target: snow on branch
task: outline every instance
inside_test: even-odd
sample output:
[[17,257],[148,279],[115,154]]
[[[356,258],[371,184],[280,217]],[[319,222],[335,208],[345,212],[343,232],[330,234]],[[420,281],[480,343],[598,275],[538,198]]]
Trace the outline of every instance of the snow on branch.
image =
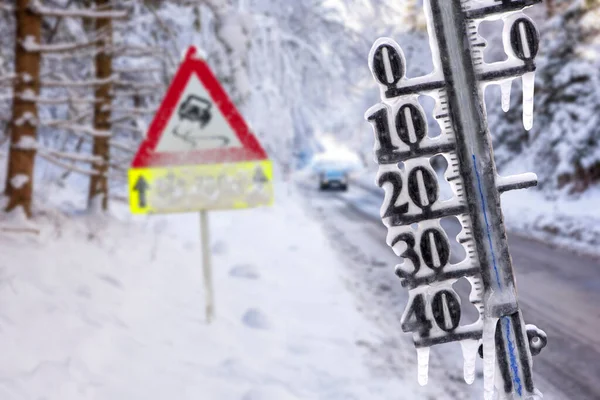
[[13,5],[8,4],[4,3],[0,4],[0,10],[4,11],[13,12],[14,12],[15,9]]
[[158,67],[153,67],[155,68],[149,67],[114,67],[113,72],[126,74],[130,73],[134,74],[143,73],[159,73],[163,71],[163,69]]
[[141,116],[150,114],[151,115],[156,113],[156,109],[154,108],[129,108],[119,107],[115,109],[112,111],[121,113],[130,114],[131,116],[132,117],[137,116]]
[[38,143],[34,137],[32,136],[27,135],[25,136],[21,136],[18,142],[11,145],[12,148],[19,150],[33,150],[35,151],[38,147]]
[[110,146],[117,148],[117,149],[131,153],[135,153],[137,150],[138,145],[134,143],[125,143],[118,141],[112,140],[109,142]]
[[134,58],[147,57],[156,58],[164,60],[168,59],[165,49],[158,47],[135,46],[133,45],[110,45],[102,50],[106,52],[110,52],[116,57],[129,57]]
[[129,115],[122,115],[124,116],[115,117],[110,120],[111,124],[119,123],[120,122],[124,122],[133,118],[136,116]]
[[165,49],[161,47],[153,46],[143,46],[125,43],[123,44],[109,46],[112,48],[113,52],[127,51],[150,52],[160,54],[164,53]]
[[23,113],[20,117],[16,119],[15,124],[15,125],[20,126],[22,126],[27,123],[28,124],[32,126],[38,126],[38,122],[39,122],[36,116],[32,113],[27,111]]
[[102,165],[104,162],[101,157],[75,153],[70,153],[58,151],[40,146],[39,142],[37,142],[35,138],[31,136],[24,136],[20,138],[19,142],[13,145],[13,148],[21,150],[36,150],[38,155],[53,159],[57,161],[61,159],[69,160],[75,162],[85,162]]
[[[152,88],[148,89],[142,88],[136,89],[134,88],[130,90],[120,90],[122,89],[116,90],[112,89],[111,94],[113,96],[124,96],[128,97],[133,96],[150,96],[157,95],[157,88],[152,89]],[[163,88],[160,89],[164,89],[164,86]]]
[[17,75],[13,73],[9,74],[3,75],[0,76],[0,85],[10,84],[16,79]]
[[83,81],[56,80],[41,80],[41,85],[47,87],[80,87],[99,86],[109,84],[117,80],[116,76],[112,76],[105,79],[94,79]]
[[127,172],[129,168],[129,162],[126,162],[122,160],[120,160],[118,161],[109,163],[110,167],[114,170],[120,172]]
[[136,134],[140,135],[144,135],[145,133],[146,132],[141,129],[133,126],[116,123],[113,124],[113,129],[118,130],[127,131]]
[[40,44],[36,42],[34,36],[27,36],[21,43],[22,47],[29,52],[54,53],[69,52],[91,47],[98,45],[96,41],[77,43],[66,43],[44,44]]
[[77,162],[85,162],[100,165],[102,165],[104,162],[101,157],[97,156],[76,153],[72,153],[62,152],[51,149],[41,147],[37,147],[38,154],[56,158],[57,159],[63,159],[72,161]]
[[60,62],[66,62],[75,59],[87,59],[95,56],[99,52],[96,47],[86,47],[82,48],[75,52],[54,52],[44,53],[44,57],[50,60]]
[[52,105],[56,105],[72,103],[86,103],[88,104],[99,103],[100,101],[94,98],[76,97],[72,96],[68,97],[60,97],[46,98],[35,95],[33,91],[29,89],[15,96],[16,97],[22,100],[28,101],[35,102],[39,104]]
[[[317,51],[315,46],[313,46],[306,41],[301,38],[297,36],[290,35],[284,32],[279,33],[283,41],[294,44],[308,53],[315,61],[319,63],[323,71],[328,72],[332,70],[333,64],[329,61],[324,59],[322,55]],[[341,71],[337,71],[336,73],[341,73]]]
[[100,174],[93,170],[81,168],[73,164],[66,163],[57,158],[51,156],[51,155],[40,153],[39,155],[43,158],[51,163],[68,170],[90,176],[95,176]]
[[248,54],[251,26],[250,20],[245,16],[236,11],[230,3],[219,0],[203,0],[203,2],[211,11],[215,17],[215,31],[217,40],[223,45],[229,57],[230,68],[235,81],[235,89],[244,97],[248,96],[250,91],[249,78],[246,69],[246,65]]
[[84,125],[74,124],[70,121],[54,120],[42,122],[39,124],[43,126],[59,129],[62,129],[73,132],[88,135],[94,137],[112,137],[111,131],[97,130],[89,126]]
[[119,80],[115,80],[114,84],[116,87],[137,90],[155,90],[164,88],[164,83],[140,83],[124,81]]
[[65,9],[52,8],[42,5],[39,0],[32,0],[29,7],[33,11],[43,16],[75,18],[96,19],[126,19],[128,16],[128,11],[111,10],[105,11],[69,8]]

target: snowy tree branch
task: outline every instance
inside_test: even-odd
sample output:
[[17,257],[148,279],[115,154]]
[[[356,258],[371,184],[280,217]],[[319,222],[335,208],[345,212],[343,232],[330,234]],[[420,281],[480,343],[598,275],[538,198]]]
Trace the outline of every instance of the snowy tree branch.
[[[141,83],[124,81],[120,80],[116,80],[114,83],[116,87],[123,88],[138,90],[151,90],[164,89],[165,85],[162,83]],[[155,93],[157,92],[152,92]]]
[[[142,87],[137,89],[134,88],[130,90],[123,90],[121,89],[112,91],[111,95],[116,96],[130,97],[133,96],[151,96],[159,94],[156,89],[159,88],[144,88]],[[164,85],[160,83],[162,89],[164,89]]]
[[32,11],[44,16],[57,17],[79,18],[92,19],[126,19],[129,13],[126,11],[119,11],[115,10],[103,11],[69,8],[71,9],[62,9],[46,7],[38,0],[32,0],[29,7]]
[[117,107],[112,111],[120,113],[131,114],[130,117],[147,115],[149,114],[151,115],[156,113],[156,109],[154,108],[133,108]]
[[69,164],[47,154],[40,153],[39,155],[46,160],[51,163],[58,166],[71,171],[80,173],[89,176],[94,176],[99,174],[96,171],[87,169],[80,168],[73,164]]
[[135,153],[137,150],[138,145],[134,143],[123,143],[119,141],[111,140],[110,142],[110,146],[112,146],[120,150],[131,153]]
[[91,104],[99,102],[99,101],[93,98],[76,97],[72,96],[68,97],[53,97],[55,98],[37,96],[31,92],[24,92],[15,96],[16,97],[22,100],[35,102],[39,104],[50,105],[55,105],[71,103],[84,103]]
[[111,137],[112,135],[110,131],[97,130],[89,126],[76,124],[71,121],[55,120],[40,122],[40,125],[53,128],[62,129],[72,132],[84,134],[93,137]]
[[120,123],[114,123],[113,126],[114,129],[117,130],[127,131],[136,134],[140,135],[144,135],[146,133],[140,129],[140,128],[128,125],[118,124]]
[[0,10],[4,11],[13,12],[14,12],[14,6],[9,4],[3,3],[1,4],[0,5]]
[[30,52],[53,53],[57,53],[70,52],[96,46],[98,42],[71,43],[42,44],[35,43],[32,36],[28,36],[21,44],[26,51]]
[[9,74],[8,74],[0,76],[0,85],[10,84],[16,79],[17,75],[13,73]]
[[76,153],[70,153],[62,152],[51,149],[39,147],[37,149],[39,155],[45,155],[59,159],[63,159],[78,162],[83,162],[95,164],[103,164],[104,162],[101,157],[94,156]]
[[162,72],[162,68],[154,67],[115,67],[114,66],[113,71],[117,73],[129,74],[129,73],[133,74],[144,73],[158,73]]
[[106,79],[95,79],[83,81],[77,81],[55,80],[41,80],[40,85],[47,87],[79,87],[100,86],[104,85],[109,84],[116,81],[117,77],[113,76]]

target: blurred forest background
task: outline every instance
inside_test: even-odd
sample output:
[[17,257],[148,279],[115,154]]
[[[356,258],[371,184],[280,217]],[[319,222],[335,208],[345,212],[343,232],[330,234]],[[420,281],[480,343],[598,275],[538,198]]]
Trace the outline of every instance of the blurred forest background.
[[[276,163],[299,165],[317,150],[314,137],[327,131],[359,153],[369,167],[376,167],[372,159],[372,132],[362,115],[379,97],[367,66],[367,54],[376,37],[389,36],[398,41],[406,53],[409,77],[429,73],[432,66],[421,0],[404,0],[0,0],[0,163],[7,165],[2,208],[6,211],[21,209],[30,217],[44,197],[32,190],[35,182],[44,181],[86,187],[88,197],[81,202],[90,209],[107,209],[111,201],[126,200],[126,170],[188,45],[195,45],[203,50],[207,59]],[[521,171],[535,171],[541,179],[539,189],[549,198],[578,196],[583,192],[597,191],[600,178],[600,2],[596,0],[545,0],[544,4],[527,12],[537,21],[542,38],[536,78],[535,114],[533,130],[526,132],[521,125],[521,91],[513,90],[511,110],[506,114],[501,111],[499,89],[488,90],[488,111],[499,171],[517,162]],[[488,40],[487,61],[502,59],[501,22],[484,23],[480,30]]]

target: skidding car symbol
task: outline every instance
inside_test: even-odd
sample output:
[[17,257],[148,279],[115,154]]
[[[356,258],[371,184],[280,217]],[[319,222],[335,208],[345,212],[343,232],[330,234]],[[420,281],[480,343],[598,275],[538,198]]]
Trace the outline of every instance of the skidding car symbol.
[[[212,117],[211,112],[212,103],[211,102],[201,97],[194,95],[189,95],[179,107],[177,111],[180,120],[185,121],[189,121],[194,123],[198,123],[201,130],[210,122]],[[184,132],[181,132],[181,128],[178,124],[173,130],[173,134],[178,137],[189,143],[195,148],[201,140],[218,140],[222,141],[222,146],[226,146],[229,142],[229,138],[225,136],[193,136],[194,130],[183,128]]]
[[189,95],[179,108],[178,111],[179,118],[183,120],[187,120],[200,123],[200,129],[204,128],[211,120],[211,103],[206,99],[193,95]]

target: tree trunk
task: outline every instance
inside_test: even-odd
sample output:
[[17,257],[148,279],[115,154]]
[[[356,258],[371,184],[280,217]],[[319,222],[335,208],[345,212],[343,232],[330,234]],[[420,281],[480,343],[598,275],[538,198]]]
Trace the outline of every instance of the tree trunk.
[[547,18],[550,18],[554,16],[555,14],[555,7],[554,0],[546,0],[546,13]]
[[18,95],[25,92],[38,96],[40,87],[39,80],[41,55],[37,52],[27,52],[21,44],[28,37],[32,38],[36,43],[40,43],[42,20],[41,16],[34,13],[28,9],[29,0],[16,0],[15,11],[16,30],[15,53],[15,72],[17,76],[13,87],[14,91],[12,111],[11,130],[11,145],[8,163],[8,170],[5,193],[9,200],[5,211],[10,211],[21,206],[28,217],[32,214],[31,207],[32,201],[34,164],[36,151],[34,146],[37,134],[37,107],[34,101],[21,99]]
[[[104,161],[100,164],[94,164],[94,169],[98,175],[91,176],[88,197],[88,208],[100,207],[103,211],[108,209],[108,180],[107,175],[110,157],[109,137],[95,136],[93,144],[93,154],[100,157]],[[96,34],[101,36],[98,42],[98,47],[104,47],[107,51],[99,51],[95,57],[96,79],[107,79],[111,77],[112,73],[112,55],[110,47],[112,46],[112,21],[108,18],[103,19],[96,19],[95,26]],[[94,129],[101,131],[111,131],[111,113],[112,97],[111,93],[112,83],[106,83],[96,87],[95,92],[95,97],[97,101],[94,107]],[[97,9],[107,10],[110,5],[110,0],[96,0]]]

